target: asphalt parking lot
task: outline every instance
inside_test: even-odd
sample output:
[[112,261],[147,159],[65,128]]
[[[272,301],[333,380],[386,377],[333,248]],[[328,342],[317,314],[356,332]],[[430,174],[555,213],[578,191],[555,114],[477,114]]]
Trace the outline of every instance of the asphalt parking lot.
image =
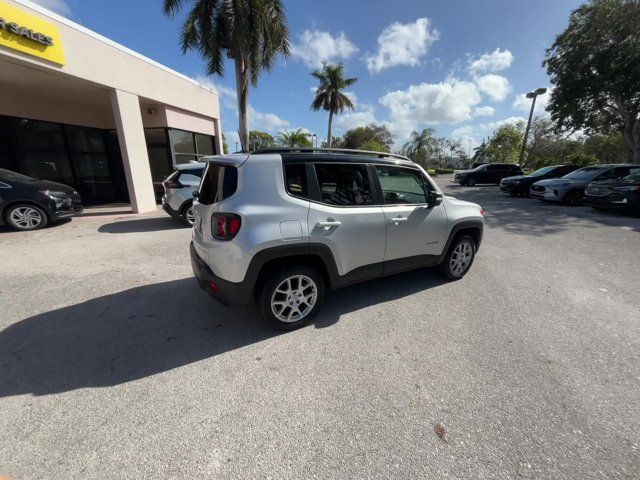
[[444,478],[637,479],[640,472],[640,219],[580,207],[572,208],[502,195],[495,186],[458,187],[447,176],[437,179],[447,193],[483,205],[487,220],[484,242],[471,272],[460,282],[446,283],[428,269],[354,286],[331,294],[325,307],[311,326],[285,335],[266,328],[253,308],[226,309],[200,291],[192,277],[188,254],[189,232],[164,215],[86,217],[30,234],[0,229],[0,473],[18,479],[223,478]]

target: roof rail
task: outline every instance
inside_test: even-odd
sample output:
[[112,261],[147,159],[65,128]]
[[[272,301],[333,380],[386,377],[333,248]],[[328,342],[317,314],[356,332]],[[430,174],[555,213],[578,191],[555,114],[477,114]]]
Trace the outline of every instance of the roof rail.
[[293,153],[328,153],[351,154],[374,156],[380,158],[394,158],[408,161],[412,160],[405,156],[397,154],[385,152],[361,150],[352,149],[332,148],[297,147],[291,148],[276,148],[264,149],[248,152],[251,154],[262,154]]

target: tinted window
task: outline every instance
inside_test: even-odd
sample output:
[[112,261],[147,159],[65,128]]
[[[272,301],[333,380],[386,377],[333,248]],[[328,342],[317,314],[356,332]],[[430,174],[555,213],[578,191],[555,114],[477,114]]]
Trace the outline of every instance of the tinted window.
[[382,191],[384,202],[386,204],[422,204],[427,203],[427,199],[424,181],[421,174],[417,171],[403,168],[382,166],[377,166],[376,169]]
[[596,166],[594,167],[587,167],[581,168],[569,174],[564,176],[563,178],[577,179],[577,180],[584,179],[588,179],[596,175],[604,170],[604,167]]
[[219,202],[229,197],[235,193],[237,186],[238,173],[236,168],[232,166],[228,166],[210,163],[206,170],[205,175],[201,183],[199,192],[200,194],[198,201],[203,204],[211,204]]
[[549,167],[544,167],[537,170],[528,175],[530,176],[528,177],[537,177],[546,175],[555,171],[556,174],[560,173],[560,169],[556,169],[558,168],[551,166],[547,166]]
[[607,171],[596,177],[596,180],[602,180],[615,179],[623,177],[629,174],[629,167],[617,167]]
[[351,206],[354,205],[367,205],[372,204],[372,195],[366,167],[362,165],[324,164],[316,164],[315,168],[320,190],[321,198],[324,203],[335,205]]
[[289,164],[285,166],[285,186],[288,193],[293,196],[297,197],[308,198],[308,187],[306,169],[305,164]]

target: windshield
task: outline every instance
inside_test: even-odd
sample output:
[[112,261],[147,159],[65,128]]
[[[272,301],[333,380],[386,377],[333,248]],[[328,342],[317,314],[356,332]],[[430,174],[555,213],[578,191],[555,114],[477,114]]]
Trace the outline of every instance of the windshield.
[[528,175],[530,177],[536,177],[543,176],[557,168],[558,167],[551,166],[547,166],[549,167],[544,167],[537,170]]
[[595,175],[600,172],[605,171],[603,170],[607,167],[595,166],[593,167],[586,167],[576,170],[573,172],[562,177],[562,178],[573,179],[587,179]]
[[0,178],[8,181],[25,182],[36,180],[34,178],[15,172],[8,170],[4,169],[0,169]]
[[640,182],[640,170],[635,170],[634,173],[632,173],[624,178],[624,180],[629,181]]

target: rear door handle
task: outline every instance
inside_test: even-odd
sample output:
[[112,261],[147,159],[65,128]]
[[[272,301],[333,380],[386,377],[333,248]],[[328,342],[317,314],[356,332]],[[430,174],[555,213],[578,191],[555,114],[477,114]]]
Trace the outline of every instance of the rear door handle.
[[339,221],[325,221],[323,222],[319,222],[315,225],[318,227],[324,228],[328,228],[341,225],[341,222]]
[[389,221],[389,223],[397,223],[404,222],[408,221],[408,218],[402,217],[394,217],[396,218],[391,218]]

